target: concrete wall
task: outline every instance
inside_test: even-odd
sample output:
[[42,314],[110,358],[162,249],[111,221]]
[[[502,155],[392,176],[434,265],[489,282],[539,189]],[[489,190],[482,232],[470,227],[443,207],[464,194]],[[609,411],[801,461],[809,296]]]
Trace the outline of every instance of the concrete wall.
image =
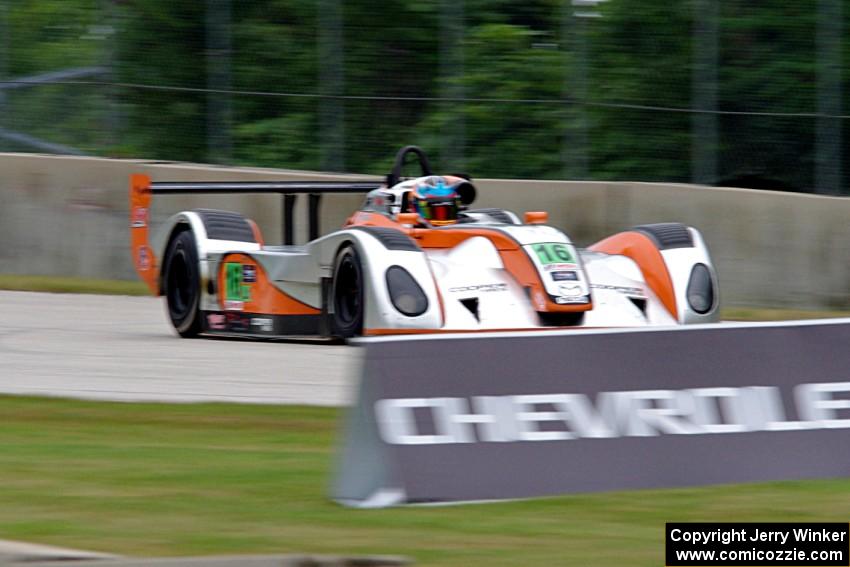
[[[850,305],[850,199],[673,184],[476,180],[480,198],[475,206],[508,208],[521,214],[525,210],[549,210],[551,224],[562,228],[580,245],[587,245],[607,235],[643,223],[679,221],[701,229],[719,269],[723,299],[726,304],[820,308],[842,308]],[[213,167],[187,164],[0,153],[0,268],[3,273],[62,275],[125,279],[135,278],[128,250],[127,183],[130,172],[148,173],[154,180],[178,180],[341,179],[323,174],[275,170]],[[210,197],[164,196],[153,199],[153,227],[172,213],[197,206],[240,211],[259,222],[268,242],[280,242],[281,198],[277,196],[250,196]],[[360,196],[332,195],[323,200],[322,229],[328,231],[339,226],[361,201]],[[306,213],[296,211],[298,241],[306,240]]]
[[[212,167],[187,164],[20,154],[0,154],[0,240],[5,244],[0,250],[0,272],[47,275],[63,275],[115,279],[136,279],[129,252],[128,185],[130,173],[144,173],[159,181],[281,180],[318,180],[332,178],[321,174],[245,168],[241,169]],[[282,198],[277,195],[227,196],[176,196],[154,197],[151,212],[153,230],[173,213],[197,207],[215,208],[238,211],[257,221],[268,243],[280,243]],[[323,199],[323,230],[340,226],[348,215],[363,201],[361,195],[332,195]],[[295,212],[297,242],[305,242],[307,229],[306,197],[300,197]]]

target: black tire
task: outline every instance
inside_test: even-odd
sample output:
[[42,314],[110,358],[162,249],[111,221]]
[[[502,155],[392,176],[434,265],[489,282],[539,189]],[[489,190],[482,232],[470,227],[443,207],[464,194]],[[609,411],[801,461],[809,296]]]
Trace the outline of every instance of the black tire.
[[195,238],[190,230],[185,230],[174,236],[168,246],[163,267],[163,292],[166,298],[168,314],[175,329],[179,335],[185,338],[196,337],[202,330],[201,316],[199,307],[200,299],[200,281],[199,262]]
[[333,279],[331,289],[333,332],[336,337],[345,338],[361,335],[363,330],[364,314],[364,285],[363,270],[358,254],[353,246],[346,246],[339,251],[334,264]]

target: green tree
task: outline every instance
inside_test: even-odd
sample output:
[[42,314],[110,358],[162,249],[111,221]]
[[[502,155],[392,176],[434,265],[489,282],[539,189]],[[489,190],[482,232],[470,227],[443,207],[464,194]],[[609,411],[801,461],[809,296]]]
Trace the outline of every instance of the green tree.
[[550,36],[522,26],[500,23],[484,23],[470,30],[465,41],[465,73],[459,81],[469,102],[453,104],[450,110],[436,106],[419,127],[416,138],[429,147],[440,147],[439,137],[458,126],[458,115],[462,119],[467,141],[466,154],[467,170],[477,176],[533,177],[558,177],[562,174],[561,149],[565,127],[565,105],[548,102],[503,102],[512,100],[557,101],[562,96],[563,58]]
[[[6,26],[7,36],[1,44],[9,50],[5,55],[8,76],[14,79],[35,76],[45,73],[102,64],[104,45],[110,33],[102,24],[95,0],[28,0],[8,4]],[[83,85],[40,85],[6,91],[5,115],[0,116],[0,126],[50,142],[63,144],[85,151],[98,151],[102,141],[104,99],[97,89]],[[33,147],[0,141],[5,149],[31,151]]]
[[[284,93],[295,95],[309,95],[317,92],[318,82],[316,48],[316,23],[315,2],[284,0],[270,0],[261,2],[239,2],[234,4],[233,46],[233,88],[242,91]],[[317,114],[319,100],[306,96],[257,96],[245,95],[234,97],[234,145],[235,161],[246,165],[310,169],[318,169],[320,155]]]
[[[117,74],[120,82],[180,89],[201,89],[206,88],[204,18],[204,2],[174,2],[170,0],[134,0],[121,4],[117,43]],[[203,161],[206,155],[206,97],[205,93],[189,90],[166,90],[135,88],[128,88],[121,91],[127,131],[123,143],[125,152],[140,157],[174,160]]]
[[589,96],[591,175],[598,179],[685,181],[689,179],[690,135],[690,117],[687,113],[663,112],[603,106],[607,104],[622,104],[682,108],[690,107],[690,38],[691,12],[689,3],[660,0],[643,0],[638,10],[629,2],[607,2],[599,7],[602,17],[587,22],[589,39]]
[[[603,17],[564,21],[565,0],[464,0],[462,46],[464,74],[450,79],[441,75],[440,52],[452,38],[441,27],[444,2],[340,0],[343,9],[345,166],[350,172],[383,173],[389,168],[394,151],[403,144],[419,144],[437,157],[446,137],[461,129],[466,140],[464,168],[476,176],[562,178],[565,137],[575,130],[578,29],[587,28],[587,96],[580,107],[587,115],[591,175],[598,179],[690,181],[693,45],[693,0],[684,2],[608,0],[595,8]],[[206,1],[176,2],[165,0],[19,0],[8,4],[8,73],[19,76],[116,61],[115,79],[132,85],[117,90],[123,119],[117,147],[104,136],[116,89],[86,85],[54,85],[10,91],[0,125],[92,152],[174,160],[207,161],[207,101]],[[811,117],[760,116],[755,113],[813,113],[817,111],[816,2],[730,0],[720,4],[719,110],[733,113],[720,115],[720,180],[754,176],[805,189],[812,186],[816,121]],[[318,170],[325,141],[319,120],[320,71],[317,2],[309,0],[232,0],[232,87],[247,94],[232,94],[234,163]],[[440,100],[450,85],[471,100],[448,103]],[[845,99],[850,100],[850,73],[844,73]],[[108,6],[119,16],[112,35]],[[846,61],[850,61],[850,41],[842,42]],[[850,165],[850,143],[844,143],[844,160]],[[441,169],[456,169],[458,164],[436,163]],[[850,14],[850,0],[844,0],[844,14]],[[561,38],[563,23],[570,34]]]
[[[740,0],[731,0],[722,4],[720,28],[721,46],[719,103],[722,110],[739,112],[816,113],[816,2],[785,2],[781,0],[767,0],[754,4]],[[720,160],[721,179],[751,176],[776,181],[789,186],[806,189],[812,188],[816,121],[811,118],[800,118],[750,115],[726,115],[721,120],[722,151]]]
[[370,0],[344,1],[345,33],[345,71],[346,93],[353,96],[380,97],[367,100],[348,100],[345,104],[345,130],[348,143],[345,158],[347,170],[386,174],[391,164],[393,155],[400,146],[420,143],[411,134],[430,108],[427,102],[419,99],[435,96],[437,91],[439,33],[436,3],[424,3],[407,0],[390,0],[377,4]]

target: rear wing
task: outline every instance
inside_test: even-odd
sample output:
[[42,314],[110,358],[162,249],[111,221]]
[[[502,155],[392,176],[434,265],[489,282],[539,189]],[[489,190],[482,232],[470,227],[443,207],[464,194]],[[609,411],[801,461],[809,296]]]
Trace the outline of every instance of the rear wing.
[[303,181],[210,182],[149,182],[147,186],[150,193],[163,195],[190,194],[283,194],[283,226],[284,244],[294,244],[294,221],[293,212],[298,194],[308,194],[309,202],[308,206],[309,240],[317,239],[320,231],[319,214],[322,194],[335,193],[367,193],[382,186],[382,181],[349,182]]
[[284,244],[294,244],[294,209],[298,194],[308,194],[308,232],[310,240],[318,238],[320,230],[319,214],[322,195],[337,193],[365,193],[384,186],[384,179],[350,182],[318,181],[261,181],[239,182],[152,182],[149,176],[142,174],[132,174],[130,180],[130,217],[131,247],[137,272],[155,294],[159,293],[158,270],[157,258],[149,243],[149,226],[150,206],[153,195],[200,194],[282,194],[282,231]]

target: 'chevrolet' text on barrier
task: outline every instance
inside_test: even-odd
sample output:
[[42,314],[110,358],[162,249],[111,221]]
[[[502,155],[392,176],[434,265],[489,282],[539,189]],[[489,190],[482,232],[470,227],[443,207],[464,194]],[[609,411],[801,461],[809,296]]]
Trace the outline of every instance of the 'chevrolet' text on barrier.
[[850,321],[717,325],[641,331],[592,331],[363,339],[364,361],[357,402],[349,412],[333,498],[349,505],[372,506],[416,502],[484,500],[594,491],[689,486],[724,483],[850,476]]
[[[780,389],[775,387],[711,388],[696,388],[685,390],[645,390],[599,393],[595,401],[584,394],[551,394],[500,396],[475,396],[471,398],[408,398],[379,400],[375,406],[381,437],[386,443],[403,445],[527,441],[547,441],[586,438],[640,437],[664,434],[682,434],[687,435],[816,429],[850,428],[850,418],[840,418],[841,410],[850,409],[850,398],[842,399],[835,396],[850,394],[850,382],[802,384],[794,388],[794,400],[789,402],[796,410],[799,420],[788,419]],[[420,425],[436,434],[423,434]]]
[[666,527],[665,556],[667,567],[736,566],[772,566],[777,565],[800,566],[850,566],[850,525],[843,523],[668,523]]

